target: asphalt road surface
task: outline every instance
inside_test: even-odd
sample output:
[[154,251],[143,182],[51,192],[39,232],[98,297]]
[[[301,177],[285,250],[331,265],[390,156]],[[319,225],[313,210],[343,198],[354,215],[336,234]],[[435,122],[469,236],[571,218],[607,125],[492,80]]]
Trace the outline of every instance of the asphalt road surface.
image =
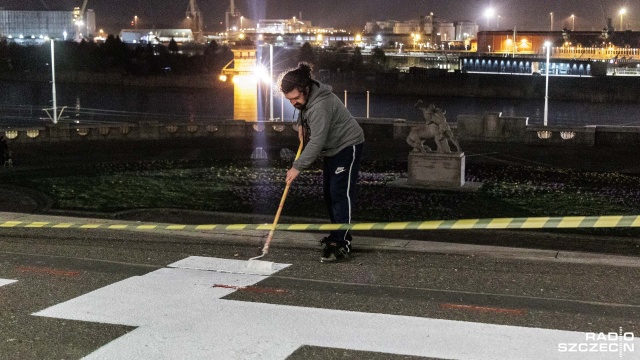
[[434,251],[428,246],[384,247],[394,239],[369,240],[366,244],[356,244],[351,260],[335,264],[320,264],[316,241],[322,234],[280,232],[266,260],[291,265],[266,277],[227,271],[223,259],[235,260],[242,271],[248,258],[256,256],[266,233],[259,231],[225,233],[44,228],[0,228],[0,359],[283,359],[591,359],[636,359],[640,357],[640,282],[640,258],[608,255],[567,253],[563,256],[539,256],[540,250],[519,249],[519,256],[503,256],[492,247],[478,246],[466,251]]

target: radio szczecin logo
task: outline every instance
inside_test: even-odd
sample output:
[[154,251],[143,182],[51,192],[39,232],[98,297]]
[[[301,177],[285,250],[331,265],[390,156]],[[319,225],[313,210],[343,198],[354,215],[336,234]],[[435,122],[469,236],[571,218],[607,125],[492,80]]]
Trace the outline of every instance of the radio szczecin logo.
[[618,333],[612,332],[605,333],[601,332],[600,333],[590,332],[585,333],[585,342],[576,342],[558,343],[558,351],[566,353],[618,353],[621,358],[624,353],[631,353],[635,351],[634,341],[635,337],[633,332],[623,332],[622,328],[620,328]]

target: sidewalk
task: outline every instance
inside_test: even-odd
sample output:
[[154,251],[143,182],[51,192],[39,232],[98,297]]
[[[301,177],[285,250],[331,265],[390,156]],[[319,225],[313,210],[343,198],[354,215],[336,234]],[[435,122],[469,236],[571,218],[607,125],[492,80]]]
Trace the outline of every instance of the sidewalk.
[[[548,250],[495,246],[449,243],[443,242],[372,237],[358,235],[354,244],[355,250],[376,250],[420,252],[458,255],[544,261],[552,262],[589,264],[613,266],[640,267],[640,258],[636,257],[580,252]],[[195,230],[188,228],[181,230],[172,230],[164,228],[171,224],[163,223],[102,219],[80,216],[76,217],[57,215],[32,214],[16,212],[0,212],[0,227],[34,227],[67,228],[71,224],[79,225],[88,224],[104,224],[99,229],[104,231],[110,227],[112,231],[142,231],[174,236],[178,238],[185,237],[226,244],[231,243],[261,246],[269,231],[255,230]],[[272,251],[278,251],[278,247],[316,248],[323,234],[312,232],[279,231],[274,235]],[[92,231],[91,227],[78,231]],[[150,225],[159,225],[153,229],[149,229]],[[514,236],[518,236],[518,231],[512,231]],[[487,235],[491,237],[490,230],[486,230]],[[521,232],[522,237],[531,236]],[[140,230],[141,224],[145,228]]]
[[[554,261],[637,266],[640,242],[632,238],[621,239],[588,235],[518,230],[464,230],[460,231],[422,231],[409,234],[396,231],[358,232],[354,244],[355,249],[381,249],[401,251],[427,252],[468,256],[483,256]],[[271,223],[274,217],[267,215],[250,215],[187,211],[172,209],[155,209],[133,210],[112,214],[51,210],[51,200],[42,194],[18,187],[0,184],[0,210],[1,220],[60,222],[98,221],[113,224],[168,223],[210,224],[257,223]],[[640,167],[634,162],[629,162],[630,154],[638,149],[624,147],[606,150],[591,148],[562,148],[564,157],[552,156],[559,148],[532,146],[514,146],[510,144],[482,143],[465,143],[469,159],[479,163],[483,162],[588,169],[592,171],[620,171],[630,173],[640,173]],[[217,241],[232,241],[258,244],[265,239],[268,231],[194,232],[162,230],[178,236],[200,237]],[[299,232],[277,231],[274,244],[314,248],[324,234],[313,232]],[[279,223],[325,223],[327,219],[304,219],[282,216]]]

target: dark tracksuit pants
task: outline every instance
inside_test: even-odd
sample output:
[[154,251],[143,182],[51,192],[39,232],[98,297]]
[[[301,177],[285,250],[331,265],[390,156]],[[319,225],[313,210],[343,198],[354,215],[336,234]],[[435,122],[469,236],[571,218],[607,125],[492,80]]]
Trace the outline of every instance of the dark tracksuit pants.
[[[355,201],[355,191],[360,165],[363,144],[356,145],[347,147],[334,156],[328,157],[324,157],[323,176],[323,185],[324,197],[331,223],[351,223],[352,212]],[[330,232],[330,239],[342,243],[351,241],[351,236],[347,230],[339,230]]]

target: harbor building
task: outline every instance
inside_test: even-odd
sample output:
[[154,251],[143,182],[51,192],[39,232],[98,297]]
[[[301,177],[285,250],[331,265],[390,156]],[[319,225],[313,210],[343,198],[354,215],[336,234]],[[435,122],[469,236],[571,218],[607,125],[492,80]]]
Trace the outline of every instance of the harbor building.
[[80,37],[91,36],[95,33],[96,29],[95,14],[92,10],[87,10],[83,22],[76,22],[74,11],[48,11],[26,10],[4,10],[0,9],[0,37],[8,39],[10,41],[22,44],[38,44],[44,42],[46,38],[53,38],[67,40],[75,39]]

